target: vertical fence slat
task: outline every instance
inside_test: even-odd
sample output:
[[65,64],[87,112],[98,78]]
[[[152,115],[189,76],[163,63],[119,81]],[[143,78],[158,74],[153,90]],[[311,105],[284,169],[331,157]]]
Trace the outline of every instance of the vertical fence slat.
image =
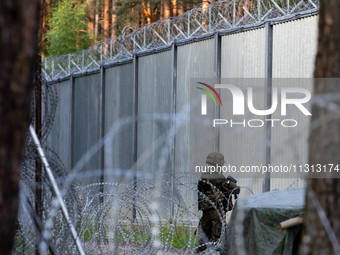
[[176,104],[177,82],[177,47],[175,42],[173,42],[172,47],[171,65],[172,69],[171,81],[172,87],[172,91],[171,112],[171,122],[172,142],[170,155],[171,169],[171,191],[170,212],[170,217],[173,218],[174,216],[174,203],[173,199],[174,191],[175,171],[175,132],[176,122],[175,118],[176,110]]
[[70,119],[71,123],[70,128],[70,163],[69,167],[70,171],[73,167],[74,165],[74,153],[73,149],[74,143],[74,118],[75,100],[75,79],[73,75],[70,76],[71,94],[71,100]]
[[[136,174],[137,166],[137,155],[138,157],[137,150],[137,133],[138,125],[137,121],[138,115],[138,58],[136,54],[134,54],[133,59],[133,121],[133,136],[132,153],[132,157],[134,176],[134,181],[138,180],[137,179],[137,172]],[[134,204],[133,209],[133,219],[137,218],[136,217],[136,209]]]
[[[100,73],[100,92],[99,107],[100,111],[99,116],[99,127],[100,129],[99,136],[101,140],[104,136],[105,124],[105,95],[104,97],[105,89],[105,70],[101,64]],[[104,146],[102,146],[99,152],[100,153],[99,158],[100,162],[99,164],[100,172],[100,176],[99,180],[101,184],[100,187],[100,191],[103,195],[104,190],[103,186],[104,178]],[[102,204],[103,200],[103,196],[100,196],[100,201]]]
[[[273,48],[273,27],[268,21],[265,25],[265,68],[266,88],[266,92],[267,96],[265,97],[267,108],[265,109],[270,109],[272,102],[272,80],[271,82],[272,74],[272,70]],[[269,166],[271,162],[271,122],[267,120],[266,125],[266,132],[264,144],[266,145],[266,165]],[[267,172],[265,178],[263,188],[263,192],[270,191],[270,172]],[[271,115],[267,115],[267,119],[271,119]]]

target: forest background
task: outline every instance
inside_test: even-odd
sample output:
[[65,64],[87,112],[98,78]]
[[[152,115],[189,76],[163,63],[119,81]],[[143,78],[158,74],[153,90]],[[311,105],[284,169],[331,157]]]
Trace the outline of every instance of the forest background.
[[[166,19],[180,15],[191,9],[196,5],[202,2],[201,0],[43,0],[43,24],[40,45],[41,56],[46,57],[57,56],[85,49],[94,44],[107,39],[117,37],[122,31],[125,26],[130,25],[134,27],[142,27],[162,19]],[[202,0],[204,4],[208,4],[213,2]]]

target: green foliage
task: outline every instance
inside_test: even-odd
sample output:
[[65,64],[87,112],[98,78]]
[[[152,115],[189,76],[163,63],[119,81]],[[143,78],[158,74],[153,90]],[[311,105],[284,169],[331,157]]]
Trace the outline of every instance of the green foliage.
[[77,0],[64,0],[59,3],[57,7],[52,9],[52,17],[50,23],[52,29],[47,32],[48,42],[48,46],[47,51],[50,56],[57,56],[74,52],[80,50],[88,48],[91,44],[90,36],[87,32],[87,23],[85,17],[85,3],[77,6]]
[[162,231],[163,239],[165,239],[172,240],[171,247],[172,247],[180,249],[186,248],[193,249],[193,248],[198,246],[199,235],[194,235],[194,233],[195,229],[193,228],[188,227],[184,225],[180,225],[175,228],[168,224],[168,225],[163,226]]
[[[198,246],[199,235],[194,235],[195,228],[191,228],[182,224],[175,226],[171,224],[166,224],[158,227],[160,232],[157,236],[159,240],[163,240],[164,244],[171,247],[179,249],[187,248],[192,249]],[[116,231],[115,236],[116,241],[124,243],[127,239],[129,243],[132,243],[142,245],[149,243],[151,240],[151,233],[147,232],[142,226],[134,225],[130,225],[125,227],[123,226],[118,230]]]
[[146,244],[150,242],[151,240],[151,234],[142,226],[132,224],[130,225],[120,225],[120,227],[116,229],[115,236],[115,241],[119,242],[124,243],[128,240],[129,243],[140,244]]
[[86,220],[84,221],[90,223],[85,225],[79,230],[79,235],[85,242],[92,241],[99,241],[104,239],[107,243],[107,226],[103,225],[100,224],[97,219],[93,219],[95,220],[93,221]]

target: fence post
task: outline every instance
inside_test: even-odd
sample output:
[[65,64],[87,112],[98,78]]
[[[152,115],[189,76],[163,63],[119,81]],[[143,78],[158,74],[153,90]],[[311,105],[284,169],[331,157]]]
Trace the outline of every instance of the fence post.
[[69,166],[69,170],[70,172],[74,165],[74,152],[73,148],[74,142],[74,117],[75,99],[75,79],[72,73],[70,77],[71,93],[71,101],[70,118],[70,122],[71,120],[70,127],[70,153]]
[[[270,109],[272,102],[272,68],[273,46],[273,27],[270,22],[266,22],[265,27],[265,75],[264,73],[266,87],[267,97],[265,98],[267,107],[266,109]],[[271,124],[268,120],[266,123],[266,133],[265,137],[266,151],[266,165],[269,166],[271,159]],[[270,191],[270,172],[267,172],[265,178],[263,186],[263,192]],[[271,119],[271,114],[266,118]]]
[[[100,127],[99,134],[101,140],[104,136],[105,128],[105,70],[103,66],[104,65],[101,65],[100,72],[100,90],[99,107],[100,111],[99,118]],[[100,193],[102,194],[100,197],[100,203],[103,203],[103,197],[104,189],[103,185],[104,181],[104,167],[105,169],[104,162],[104,146],[102,146],[99,152],[100,166],[99,164],[100,174]]]
[[110,43],[110,58],[112,61],[113,44],[113,38],[111,38]]
[[84,71],[84,50],[82,50],[82,71]]
[[173,199],[174,191],[175,169],[175,140],[176,122],[175,118],[176,114],[176,104],[177,82],[177,48],[175,40],[172,45],[171,55],[171,69],[172,67],[171,74],[172,93],[171,108],[171,123],[172,141],[170,154],[171,170],[171,191],[170,212],[170,221],[174,216],[174,203]]
[[68,64],[69,76],[71,73],[71,57],[69,53],[68,55]]
[[235,0],[233,0],[233,27],[235,27],[235,20],[236,16],[235,18],[236,14],[236,4]]
[[[138,58],[136,54],[134,54],[133,59],[133,126],[132,157],[132,163],[134,175],[134,181],[136,185],[137,177],[137,132],[138,124],[137,120],[138,116]],[[136,217],[136,206],[135,208],[136,200],[136,196],[137,188],[135,184],[134,188],[133,211],[133,218],[135,221]]]
[[[221,81],[221,38],[220,34],[216,31],[214,38],[214,79],[215,84],[219,84]],[[215,152],[220,150],[220,146],[219,142],[220,138],[220,130],[221,129],[217,128],[213,130],[215,130],[214,145]],[[219,103],[215,109],[215,119],[220,119],[220,106]],[[217,89],[217,91],[220,95],[220,89]]]
[[266,22],[265,27],[265,78],[272,78],[272,64],[273,46],[273,26],[269,23],[271,22]]
[[209,24],[208,27],[210,33],[211,31],[211,4],[209,4]]
[[190,37],[190,23],[191,13],[189,13],[188,16],[188,30],[187,31],[188,35],[186,36]]
[[287,0],[287,14],[289,14],[290,2],[290,0]]
[[54,59],[53,57],[52,64],[52,81],[54,78]]
[[103,43],[101,44],[100,57],[100,63],[102,63],[103,51]]
[[171,32],[170,21],[170,17],[168,20],[168,44],[170,44],[171,40],[171,35],[170,37]]

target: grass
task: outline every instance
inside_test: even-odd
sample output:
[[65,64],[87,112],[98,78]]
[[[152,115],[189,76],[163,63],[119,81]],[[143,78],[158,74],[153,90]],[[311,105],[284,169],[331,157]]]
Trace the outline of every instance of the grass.
[[[187,248],[192,249],[198,245],[199,236],[194,234],[196,228],[185,226],[184,224],[176,225],[170,224],[166,224],[161,226],[157,226],[160,232],[156,235],[158,240],[165,246],[180,249]],[[144,228],[143,226],[135,225],[129,225],[123,226],[121,225],[120,229],[116,231],[115,237],[116,241],[126,243],[126,242],[133,243],[141,245],[145,245],[150,244],[151,240],[152,240],[151,236],[150,228]]]
[[185,224],[178,225],[175,227],[169,224],[162,226],[162,234],[159,235],[159,239],[163,236],[164,239],[168,239],[169,241],[173,240],[172,241],[170,246],[178,249],[188,248],[191,249],[197,246],[198,244],[199,237],[198,235],[194,235],[195,229],[195,228],[190,227],[183,225]]

